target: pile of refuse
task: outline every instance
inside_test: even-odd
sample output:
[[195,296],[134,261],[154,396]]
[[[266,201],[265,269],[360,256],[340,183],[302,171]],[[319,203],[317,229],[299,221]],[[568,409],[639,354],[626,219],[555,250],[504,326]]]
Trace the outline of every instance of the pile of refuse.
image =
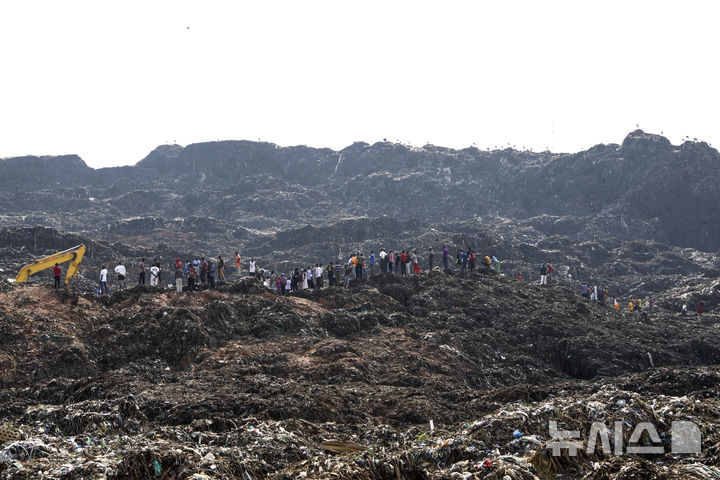
[[[186,425],[152,425],[132,397],[110,402],[89,401],[61,407],[39,406],[30,407],[14,427],[1,427],[0,478],[80,479],[85,478],[137,479],[154,478],[279,478],[422,478],[551,479],[562,478],[613,479],[640,478],[719,478],[720,434],[718,423],[720,403],[717,389],[678,397],[641,395],[605,384],[536,402],[510,402],[498,405],[492,412],[461,424],[437,425],[431,419],[427,424],[401,427],[370,421],[365,424],[314,423],[300,419],[276,421],[226,416],[194,420]],[[694,423],[701,435],[701,453],[692,456],[672,452],[671,424],[677,421]],[[577,453],[573,456],[565,447],[555,456],[552,446],[551,422],[556,422],[558,430],[579,432]],[[596,437],[594,450],[590,451],[589,428],[594,423],[608,426],[608,452],[601,436]],[[657,443],[644,434],[633,442],[633,429],[647,421],[657,429]],[[632,446],[657,447],[661,452],[647,455],[627,453]],[[617,450],[615,421],[622,426],[621,452]]]
[[[280,297],[247,279],[219,290],[178,293],[140,286],[105,297],[81,295],[70,300],[52,289],[36,286],[16,287],[3,295],[0,317],[0,479],[258,479],[262,478],[471,479],[541,479],[720,478],[720,431],[720,375],[716,316],[710,313],[688,331],[686,318],[666,311],[635,315],[604,309],[560,287],[523,284],[488,271],[461,274],[437,271],[421,276],[377,275],[349,286]],[[696,428],[700,436],[699,450],[687,453],[675,447],[677,423]],[[651,453],[633,453],[630,447],[655,447]]]

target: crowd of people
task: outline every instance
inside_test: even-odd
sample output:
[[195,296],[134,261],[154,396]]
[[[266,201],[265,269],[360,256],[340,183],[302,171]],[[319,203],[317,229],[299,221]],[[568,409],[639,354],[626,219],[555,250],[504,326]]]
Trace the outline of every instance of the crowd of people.
[[[234,267],[233,277],[254,276],[267,287],[276,290],[281,294],[310,289],[322,288],[326,284],[330,286],[347,286],[354,278],[366,278],[370,275],[383,272],[404,275],[418,274],[423,272],[420,266],[421,258],[417,251],[406,250],[394,251],[381,248],[379,252],[371,251],[367,256],[359,252],[352,254],[343,265],[338,261],[292,268],[288,273],[283,273],[261,269],[253,257],[246,265],[242,264],[239,252],[235,253],[234,263],[230,266],[220,255],[216,259],[197,257],[183,261],[178,256],[171,265],[173,283],[167,283],[168,287],[173,287],[180,293],[186,286],[188,291],[195,291],[199,285],[206,285],[213,289],[217,283],[226,282],[226,272]],[[438,254],[440,261],[436,265],[436,254],[431,247],[428,251],[426,258],[428,269],[432,269],[436,266],[446,268],[455,268],[460,271],[472,271],[480,266],[500,272],[500,261],[494,256],[479,257],[469,249],[465,250],[458,249],[453,256],[445,246]],[[163,286],[163,272],[161,264],[156,257],[149,265],[143,257],[137,265],[138,285],[145,285],[147,277],[151,286]],[[126,282],[128,271],[123,262],[119,262],[113,269],[117,279],[116,285],[119,290],[127,288]],[[102,264],[99,275],[99,286],[95,289],[98,294],[108,294],[108,267]],[[55,273],[59,276],[59,267]]]
[[[346,262],[332,261],[324,265],[318,263],[290,269],[288,273],[262,270],[253,257],[243,266],[239,252],[235,253],[233,265],[229,265],[220,255],[216,259],[197,257],[183,261],[178,256],[171,265],[173,283],[166,284],[181,293],[186,286],[188,291],[195,291],[200,284],[214,289],[216,284],[226,282],[226,273],[230,268],[235,279],[247,276],[256,277],[266,287],[284,295],[291,292],[322,288],[326,286],[348,286],[353,279],[365,278],[375,273],[389,273],[403,275],[419,274],[423,272],[420,266],[421,258],[417,251],[405,250],[395,251],[382,249],[376,254],[372,249],[367,256],[359,252],[350,255]],[[445,246],[437,255],[430,247],[423,261],[431,271],[434,267],[453,268],[463,272],[478,268],[493,269],[499,274],[501,262],[494,256],[486,255],[481,257],[469,250],[458,249],[453,256]],[[137,265],[137,283],[145,286],[147,277],[151,286],[163,286],[163,271],[160,263],[156,257],[149,265],[143,257]],[[622,308],[617,299],[610,300],[608,288],[603,284],[592,286],[584,282],[579,289],[580,295],[591,301],[613,308],[618,312]],[[629,300],[627,310],[631,312],[654,309],[655,300],[652,296],[645,302],[639,298]],[[113,270],[117,278],[116,285],[119,290],[126,288],[127,268],[119,261]],[[99,286],[94,290],[99,294],[108,294],[108,268],[102,264],[99,277]],[[548,262],[539,267],[539,285],[548,285],[550,276],[555,270]],[[59,288],[62,269],[56,264],[53,268],[55,288]],[[703,302],[698,302],[696,311],[699,315],[703,312]],[[526,281],[519,273],[515,280],[522,282]],[[682,305],[682,315],[687,314],[687,305]],[[441,261],[436,263],[436,254]]]
[[[398,251],[386,250],[382,247],[377,254],[373,250],[366,256],[360,252],[350,255],[346,262],[342,264],[338,261],[330,262],[325,266],[318,264],[292,268],[288,274],[271,271],[267,274],[263,271],[257,274],[268,288],[275,289],[282,295],[288,292],[319,288],[323,287],[326,277],[328,286],[349,285],[352,280],[358,278],[365,278],[375,273],[389,273],[403,275],[419,274],[423,272],[420,266],[420,257],[417,251],[404,250]],[[459,249],[453,259],[448,250],[445,246],[441,252],[442,264],[444,268],[450,268],[452,263],[460,271],[475,270],[478,258],[471,250],[463,251]],[[495,257],[484,256],[480,262],[487,268],[493,268],[500,273],[500,261]],[[433,269],[435,265],[435,254],[431,247],[427,254],[427,262],[429,269]]]

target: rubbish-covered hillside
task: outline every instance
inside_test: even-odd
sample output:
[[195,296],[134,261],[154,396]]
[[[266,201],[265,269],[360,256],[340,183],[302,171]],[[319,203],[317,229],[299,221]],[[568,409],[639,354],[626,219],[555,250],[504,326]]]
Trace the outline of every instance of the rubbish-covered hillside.
[[[327,288],[280,297],[249,278],[211,290],[180,293],[140,286],[105,297],[64,293],[42,286],[13,286],[0,293],[0,442],[0,478],[80,479],[213,478],[486,478],[490,479],[577,478],[716,478],[720,436],[717,431],[720,342],[716,314],[683,316],[657,307],[652,312],[619,312],[588,301],[565,287],[528,284],[487,271],[465,273],[437,271],[415,276],[376,275],[345,288]],[[634,422],[652,421],[666,440],[672,420],[695,420],[703,431],[701,455],[668,454],[645,456],[599,454],[548,460],[549,421],[555,419],[563,430],[579,429],[585,438],[593,420],[611,424],[616,418],[628,422],[627,438]]]

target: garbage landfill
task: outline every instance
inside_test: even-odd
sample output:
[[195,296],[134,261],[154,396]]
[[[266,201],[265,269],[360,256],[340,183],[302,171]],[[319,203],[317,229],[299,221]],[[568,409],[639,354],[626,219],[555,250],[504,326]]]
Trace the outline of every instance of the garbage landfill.
[[[538,479],[717,478],[720,453],[720,375],[713,346],[720,344],[714,323],[698,324],[692,334],[683,329],[682,320],[661,311],[652,328],[592,305],[559,287],[517,286],[512,280],[484,272],[473,273],[470,281],[478,290],[466,290],[457,275],[435,271],[419,279],[379,275],[345,289],[326,289],[282,297],[255,287],[251,280],[231,285],[225,290],[181,294],[144,288],[129,289],[103,298],[81,294],[73,306],[50,289],[32,286],[8,290],[0,307],[0,479],[170,479],[350,478],[371,479],[424,478]],[[702,436],[700,453],[677,453],[672,449],[673,421],[696,423]],[[599,448],[588,453],[592,423],[608,425],[610,446],[622,439],[622,455]],[[560,432],[578,431],[579,455],[553,454],[553,424]],[[661,440],[654,443],[648,432],[631,442],[638,425],[651,422]],[[629,446],[661,446],[662,453],[640,455],[626,452]],[[656,367],[648,366],[646,351],[652,352]],[[615,437],[615,422],[622,423],[621,439]]]

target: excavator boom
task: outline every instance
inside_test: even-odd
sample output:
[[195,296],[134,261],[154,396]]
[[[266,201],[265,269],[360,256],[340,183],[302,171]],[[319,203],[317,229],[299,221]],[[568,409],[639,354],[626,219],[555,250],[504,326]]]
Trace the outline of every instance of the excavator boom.
[[52,267],[57,263],[61,263],[69,261],[71,262],[67,269],[65,284],[69,284],[77,274],[79,266],[87,248],[83,245],[79,245],[70,249],[36,260],[36,261],[21,268],[16,278],[15,282],[23,282],[27,281],[30,275]]

